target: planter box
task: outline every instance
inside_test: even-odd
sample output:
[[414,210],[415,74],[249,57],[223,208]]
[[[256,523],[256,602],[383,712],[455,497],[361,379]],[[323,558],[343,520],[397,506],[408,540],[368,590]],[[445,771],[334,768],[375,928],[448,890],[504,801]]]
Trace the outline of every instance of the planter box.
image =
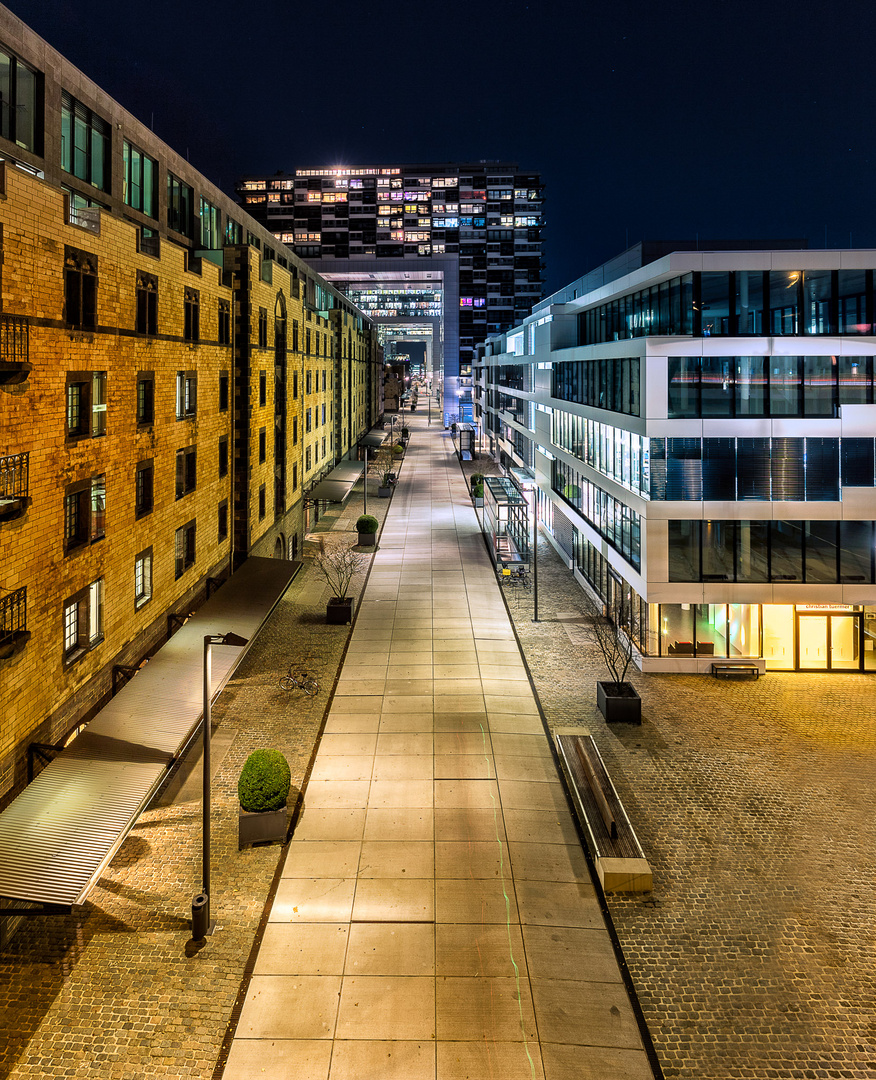
[[472,496],[475,507],[483,507],[484,503],[483,497]]
[[285,841],[288,824],[287,806],[285,806],[275,811],[268,811],[253,813],[239,809],[239,849],[248,844],[276,840]]
[[630,683],[623,683],[619,685],[625,688],[626,692],[622,694],[617,692],[615,688],[618,684],[611,682],[597,681],[597,705],[607,723],[614,723],[619,722],[637,724],[641,724],[641,699]]
[[326,620],[328,624],[335,625],[342,625],[350,623],[352,618],[352,608],[353,600],[349,596],[348,598],[333,598],[328,601],[326,611]]
[[368,532],[358,532],[358,542],[359,546],[367,547],[371,547],[375,546],[376,540],[376,533]]
[[392,492],[392,487],[385,487],[379,486],[377,492],[379,497],[384,498],[389,498]]

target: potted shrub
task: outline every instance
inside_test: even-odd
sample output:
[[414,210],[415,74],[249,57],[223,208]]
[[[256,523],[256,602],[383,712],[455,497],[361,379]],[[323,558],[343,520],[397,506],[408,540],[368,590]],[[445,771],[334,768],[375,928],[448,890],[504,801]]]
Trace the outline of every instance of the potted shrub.
[[483,507],[484,498],[484,487],[482,482],[472,487],[472,495],[475,507]]
[[367,514],[363,514],[358,517],[356,525],[358,536],[358,542],[359,546],[374,547],[376,535],[379,527],[379,522],[374,516]]
[[632,684],[626,681],[626,675],[634,655],[634,643],[638,629],[636,617],[630,613],[626,625],[622,627],[613,619],[590,604],[588,634],[591,641],[596,645],[611,676],[611,681],[597,681],[597,705],[607,723],[620,722],[641,724],[641,699]]
[[483,489],[484,474],[477,472],[473,472],[469,478],[470,490],[473,497],[476,488],[479,486]]
[[279,751],[271,749],[261,749],[250,754],[241,772],[238,783],[239,810],[239,848],[252,843],[277,840],[284,841],[288,827],[287,804],[291,786],[291,775],[289,766],[285,758]]
[[315,558],[315,565],[330,587],[333,595],[327,603],[326,616],[327,623],[334,625],[342,625],[351,622],[353,597],[347,595],[353,576],[361,568],[365,557],[351,548],[335,548],[324,552]]

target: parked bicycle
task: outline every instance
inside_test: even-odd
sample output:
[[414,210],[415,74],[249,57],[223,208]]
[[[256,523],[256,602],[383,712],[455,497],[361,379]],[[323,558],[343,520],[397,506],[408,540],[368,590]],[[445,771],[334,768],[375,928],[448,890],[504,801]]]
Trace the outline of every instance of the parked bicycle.
[[314,698],[319,691],[319,684],[316,678],[308,672],[295,669],[295,665],[291,665],[287,675],[280,678],[279,683],[280,689],[287,691],[298,689],[302,690],[307,697]]
[[531,587],[531,576],[527,570],[523,566],[513,569],[499,569],[497,572],[499,582],[502,586],[517,587],[528,589]]

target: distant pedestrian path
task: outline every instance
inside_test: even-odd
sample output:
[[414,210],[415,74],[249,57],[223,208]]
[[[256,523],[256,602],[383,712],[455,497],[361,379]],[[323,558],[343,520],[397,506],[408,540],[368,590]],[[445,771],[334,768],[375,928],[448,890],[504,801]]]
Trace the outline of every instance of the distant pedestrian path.
[[411,417],[412,439],[382,534],[333,703],[224,1071],[225,1080],[246,1080],[264,1074],[322,1080],[457,1080],[482,1076],[507,1080],[580,1080],[583,1076],[648,1080],[653,1076],[513,632],[449,436],[421,415]]

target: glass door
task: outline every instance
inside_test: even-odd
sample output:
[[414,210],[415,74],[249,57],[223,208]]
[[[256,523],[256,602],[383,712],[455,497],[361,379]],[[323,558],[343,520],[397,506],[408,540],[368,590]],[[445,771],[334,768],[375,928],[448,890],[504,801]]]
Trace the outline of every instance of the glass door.
[[798,661],[797,666],[799,670],[819,671],[862,671],[861,628],[861,614],[806,614],[798,612],[797,623]]
[[830,619],[830,670],[851,671],[857,671],[861,669],[860,639],[860,617],[852,615],[832,615]]
[[800,615],[798,619],[798,668],[802,670],[828,670],[829,666],[828,635],[828,616],[820,615]]

